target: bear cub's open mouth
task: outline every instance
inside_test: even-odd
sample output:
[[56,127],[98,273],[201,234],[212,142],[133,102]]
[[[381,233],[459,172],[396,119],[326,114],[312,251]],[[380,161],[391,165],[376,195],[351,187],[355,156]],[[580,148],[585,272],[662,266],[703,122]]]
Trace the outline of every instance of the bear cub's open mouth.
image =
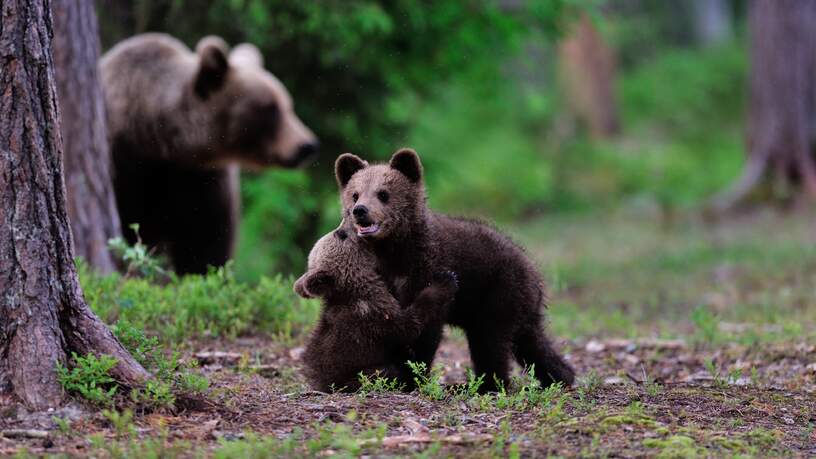
[[357,232],[359,236],[364,236],[374,234],[379,231],[380,225],[376,223],[372,222],[366,226],[363,226],[359,224],[354,224],[357,228]]

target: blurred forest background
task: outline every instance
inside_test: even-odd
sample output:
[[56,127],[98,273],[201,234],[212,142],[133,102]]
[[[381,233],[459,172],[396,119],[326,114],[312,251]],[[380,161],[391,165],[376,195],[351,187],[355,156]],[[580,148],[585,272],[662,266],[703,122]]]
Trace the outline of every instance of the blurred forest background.
[[747,8],[745,0],[694,0],[666,3],[649,0],[415,1],[395,0],[374,1],[226,0],[100,0],[98,6],[103,51],[127,36],[148,31],[166,31],[192,46],[204,34],[220,34],[231,46],[247,40],[261,47],[267,68],[282,80],[294,97],[297,113],[319,136],[323,145],[319,161],[304,170],[273,170],[260,174],[246,174],[242,183],[243,215],[235,272],[240,279],[254,280],[269,272],[299,272],[313,241],[340,221],[331,165],[338,154],[349,151],[369,159],[385,159],[400,145],[417,148],[425,162],[431,206],[443,211],[487,217],[506,225],[543,214],[611,212],[624,208],[651,213],[668,222],[676,215],[702,209],[710,198],[738,178],[746,157],[744,143],[748,65]]

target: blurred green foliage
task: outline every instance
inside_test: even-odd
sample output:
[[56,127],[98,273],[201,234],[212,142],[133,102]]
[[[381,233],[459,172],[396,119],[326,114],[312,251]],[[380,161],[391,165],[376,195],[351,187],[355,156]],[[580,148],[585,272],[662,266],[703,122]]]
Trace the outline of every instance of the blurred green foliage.
[[[418,149],[425,165],[431,205],[440,210],[507,221],[553,211],[586,211],[632,202],[656,207],[667,214],[697,206],[736,175],[743,161],[742,124],[746,67],[745,49],[741,39],[708,49],[694,47],[688,6],[642,0],[417,1],[409,0],[296,1],[218,0],[197,3],[190,0],[106,0],[98,10],[104,47],[140,31],[167,31],[192,46],[201,36],[217,33],[233,45],[248,40],[263,49],[267,68],[281,79],[293,95],[299,115],[322,138],[322,159],[304,171],[275,170],[244,176],[240,241],[234,276],[248,281],[275,272],[300,272],[313,242],[340,222],[332,165],[338,154],[349,150],[367,159],[382,160],[403,145]],[[588,11],[621,60],[616,90],[624,135],[611,141],[592,141],[581,133],[565,135],[558,130],[566,109],[555,82],[557,64],[555,42],[572,20],[582,11]],[[741,15],[743,0],[732,0],[733,12]]]

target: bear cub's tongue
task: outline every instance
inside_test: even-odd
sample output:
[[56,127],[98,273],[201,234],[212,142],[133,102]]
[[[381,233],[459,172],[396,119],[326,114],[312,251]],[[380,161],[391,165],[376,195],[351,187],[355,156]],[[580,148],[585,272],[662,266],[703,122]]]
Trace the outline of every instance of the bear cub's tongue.
[[371,234],[376,232],[379,230],[379,226],[377,223],[373,223],[367,226],[358,226],[358,234],[361,235]]

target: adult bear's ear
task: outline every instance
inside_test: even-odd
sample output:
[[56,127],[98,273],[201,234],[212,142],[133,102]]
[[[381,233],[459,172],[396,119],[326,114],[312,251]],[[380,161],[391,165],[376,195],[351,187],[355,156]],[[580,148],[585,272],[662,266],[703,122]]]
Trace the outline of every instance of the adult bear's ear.
[[312,298],[325,296],[334,283],[334,279],[332,275],[325,271],[309,271],[300,277],[294,284],[294,291],[300,296],[304,298]]
[[354,154],[348,153],[344,153],[338,157],[335,163],[335,175],[340,189],[345,188],[352,176],[358,171],[367,167],[369,164]]
[[420,181],[422,177],[422,167],[419,156],[413,149],[408,148],[404,148],[397,151],[391,158],[389,164],[391,168],[400,172],[408,178],[411,182],[416,183]]
[[194,90],[197,95],[205,100],[213,93],[219,90],[224,84],[229,70],[228,53],[228,47],[224,41],[219,37],[215,36],[208,36],[201,39],[196,46],[196,52],[199,58],[199,66],[194,85]]
[[259,49],[255,45],[248,43],[243,43],[236,46],[230,51],[229,58],[230,64],[235,65],[245,65],[259,67],[263,67],[263,57]]

